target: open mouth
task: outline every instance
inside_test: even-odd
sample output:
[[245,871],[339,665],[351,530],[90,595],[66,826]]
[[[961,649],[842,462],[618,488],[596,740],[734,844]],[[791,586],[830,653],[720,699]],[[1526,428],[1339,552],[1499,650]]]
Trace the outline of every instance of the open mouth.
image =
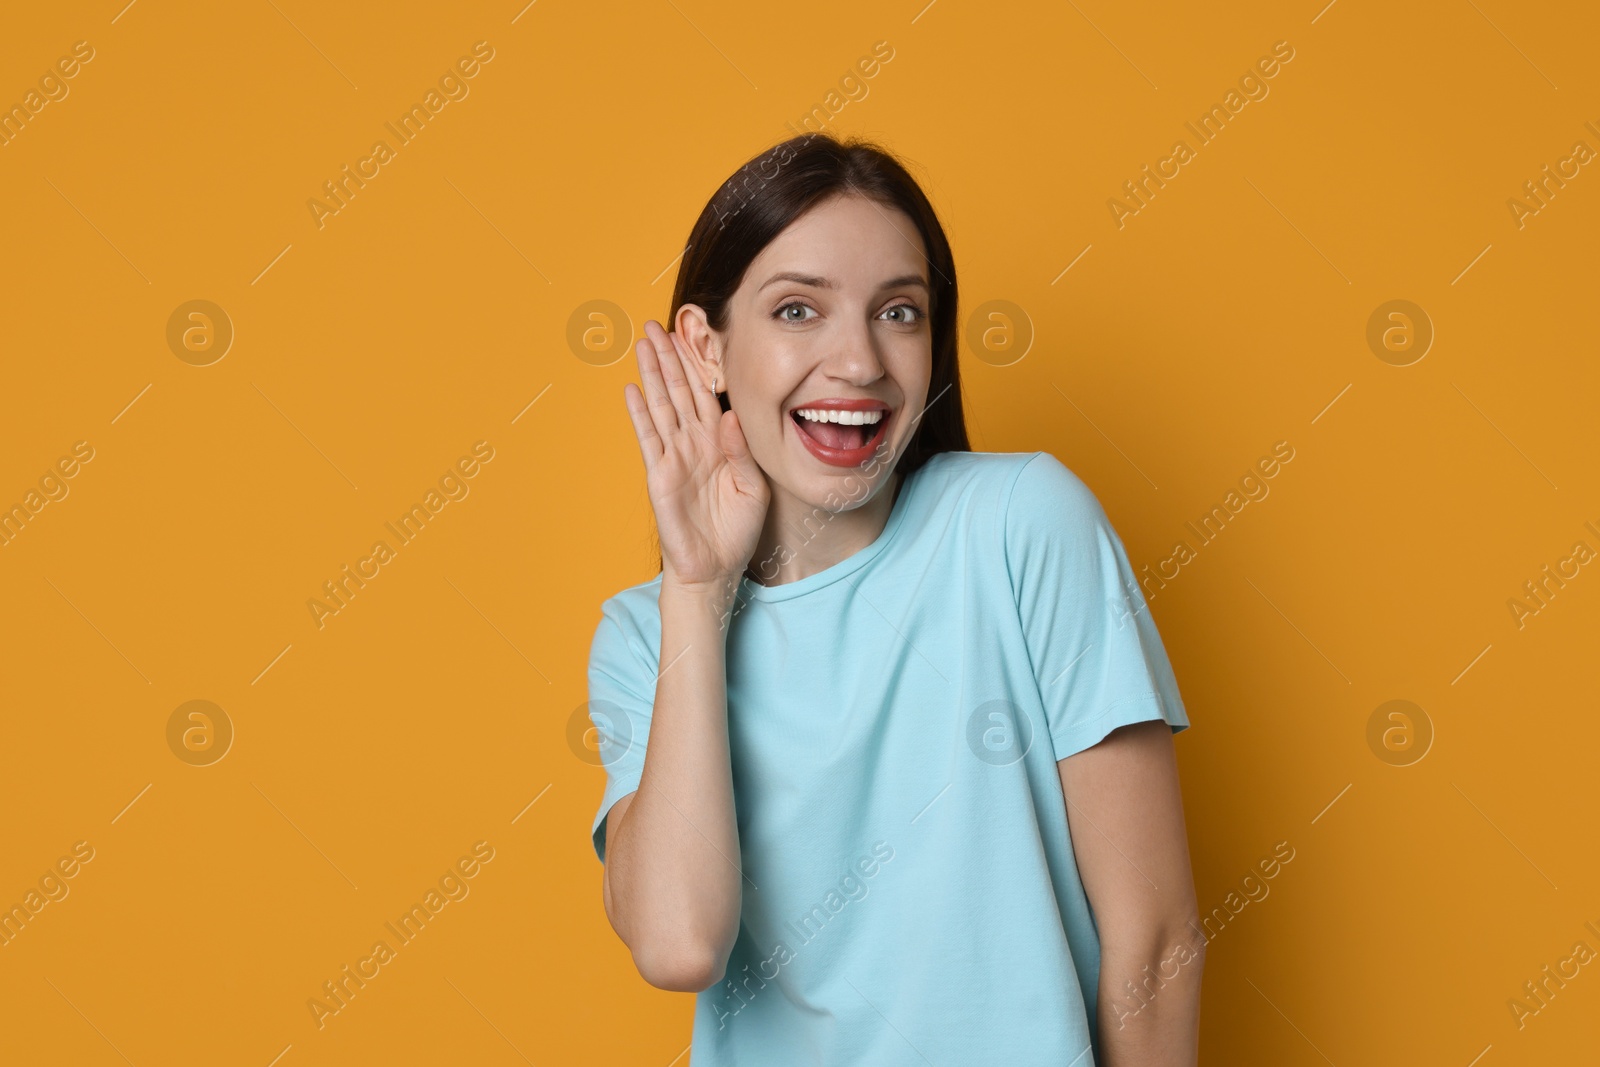
[[858,412],[823,410],[797,409],[792,416],[800,430],[825,447],[840,450],[855,450],[861,448],[880,431],[884,418],[884,412]]
[[860,410],[846,410],[829,408],[800,408],[790,412],[799,432],[808,444],[817,446],[812,450],[842,459],[873,448],[883,436],[892,413],[884,409]]

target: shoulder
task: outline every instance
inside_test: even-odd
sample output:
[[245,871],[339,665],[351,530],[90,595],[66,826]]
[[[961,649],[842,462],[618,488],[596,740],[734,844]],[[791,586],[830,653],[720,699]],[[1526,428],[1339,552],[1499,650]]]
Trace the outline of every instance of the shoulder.
[[1035,458],[1049,454],[1041,452],[1002,452],[946,451],[932,455],[915,475],[922,484],[921,491],[928,496],[950,497],[968,495],[979,498],[988,497],[990,502],[999,503],[1008,495],[1017,477]]
[[659,573],[650,579],[623,589],[606,598],[602,603],[602,614],[625,618],[647,618],[658,613],[659,596],[663,575]]
[[659,609],[659,595],[662,575],[658,574],[649,580],[624,589],[606,598],[601,605],[600,619],[596,623],[591,650],[591,662],[615,658],[621,651],[619,644],[642,662],[654,663],[658,656],[660,624]]
[[1012,471],[1000,504],[1001,552],[1016,592],[1043,583],[1047,586],[1095,581],[1093,576],[1117,567],[1122,550],[1120,539],[1097,496],[1079,476],[1048,451],[1029,453]]
[[1007,533],[1042,527],[1058,527],[1063,523],[1096,520],[1103,516],[1103,509],[1092,491],[1075,473],[1047,450],[1024,452],[943,452],[931,457],[918,476],[930,483],[923,488],[941,496],[968,496],[991,507]]
[[1002,503],[1004,519],[1008,534],[1041,529],[1081,528],[1087,525],[1097,525],[1106,521],[1104,509],[1094,493],[1083,480],[1051,453],[1044,450],[1025,454],[1012,472]]

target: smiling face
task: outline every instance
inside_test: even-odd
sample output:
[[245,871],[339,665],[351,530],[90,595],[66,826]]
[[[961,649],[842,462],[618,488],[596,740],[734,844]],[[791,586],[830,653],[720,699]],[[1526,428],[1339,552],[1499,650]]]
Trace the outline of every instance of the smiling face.
[[927,261],[921,237],[911,220],[898,209],[852,194],[828,198],[795,220],[753,259],[731,301],[727,330],[719,334],[704,327],[704,311],[690,304],[680,309],[678,322],[707,382],[715,374],[743,428],[752,456],[771,481],[776,505],[784,494],[795,504],[838,511],[841,497],[857,507],[888,483],[890,460],[899,458],[915,431],[929,391],[932,352]]

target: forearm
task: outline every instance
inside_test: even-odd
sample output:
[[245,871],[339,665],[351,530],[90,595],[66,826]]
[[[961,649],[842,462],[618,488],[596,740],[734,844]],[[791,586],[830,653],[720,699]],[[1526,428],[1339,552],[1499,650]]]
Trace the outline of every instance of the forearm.
[[1103,944],[1097,1006],[1098,1045],[1096,1061],[1104,1067],[1193,1067],[1197,1062],[1201,982],[1206,940],[1194,927],[1180,925],[1128,945]]
[[735,818],[727,726],[725,638],[718,595],[663,584],[660,600],[661,652],[648,748],[639,787],[607,848],[607,876],[614,924],[648,981],[671,987],[712,983],[720,974],[737,934],[742,894],[741,857]]

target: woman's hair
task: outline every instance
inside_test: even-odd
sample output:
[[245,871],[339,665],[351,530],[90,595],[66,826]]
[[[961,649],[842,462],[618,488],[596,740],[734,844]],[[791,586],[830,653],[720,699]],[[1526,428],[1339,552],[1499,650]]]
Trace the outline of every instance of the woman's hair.
[[[835,195],[856,194],[904,212],[921,235],[929,267],[932,362],[928,396],[919,423],[895,466],[902,483],[937,452],[970,450],[964,419],[958,367],[957,283],[952,251],[935,211],[917,182],[889,151],[858,136],[841,140],[827,134],[809,133],[786,140],[762,152],[725,180],[703,209],[690,234],[674,287],[669,324],[686,302],[703,308],[711,327],[720,332],[728,329],[731,300],[750,264],[769,243],[810,208]],[[730,410],[726,394],[718,394],[722,410]]]

